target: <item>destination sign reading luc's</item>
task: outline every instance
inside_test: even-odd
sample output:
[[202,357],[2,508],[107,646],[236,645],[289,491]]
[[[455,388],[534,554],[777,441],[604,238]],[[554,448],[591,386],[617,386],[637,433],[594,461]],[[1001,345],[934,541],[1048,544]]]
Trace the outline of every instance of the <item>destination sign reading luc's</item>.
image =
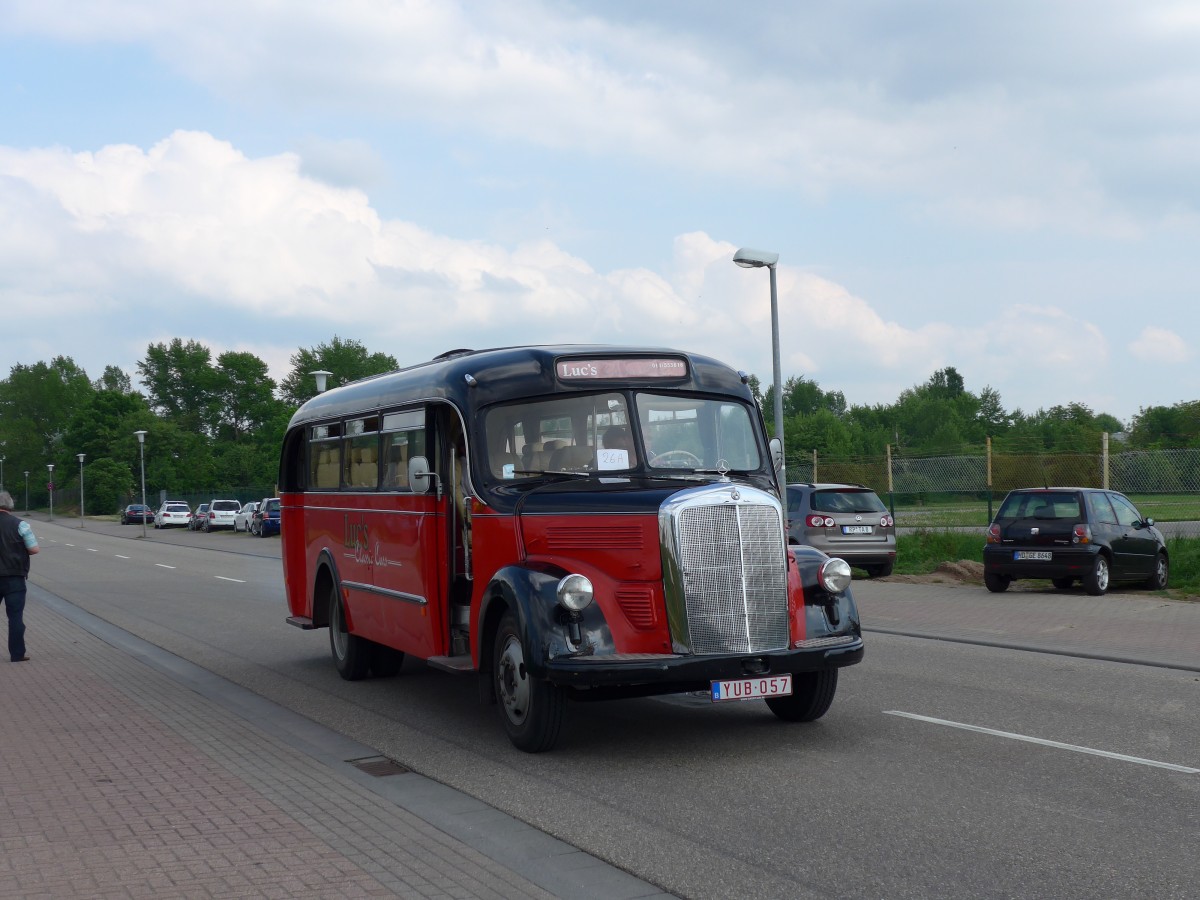
[[562,381],[666,378],[682,378],[688,375],[686,361],[678,358],[610,358],[586,360],[560,360],[557,364],[557,375]]

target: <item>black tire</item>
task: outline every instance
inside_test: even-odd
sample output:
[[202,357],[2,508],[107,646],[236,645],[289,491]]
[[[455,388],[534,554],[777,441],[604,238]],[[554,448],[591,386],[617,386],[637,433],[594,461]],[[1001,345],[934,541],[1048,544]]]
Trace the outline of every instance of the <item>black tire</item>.
[[351,681],[361,680],[367,676],[372,660],[372,643],[347,631],[345,616],[341,597],[336,587],[331,585],[329,592],[329,625],[331,653],[337,670],[343,679]]
[[1096,596],[1103,595],[1108,588],[1110,580],[1110,568],[1108,558],[1102,554],[1096,554],[1091,569],[1081,579],[1084,589],[1089,595]]
[[566,700],[564,689],[528,674],[525,663],[526,653],[515,616],[506,611],[495,634],[492,670],[499,715],[510,741],[520,750],[532,753],[550,750],[557,741],[561,728]]
[[870,579],[890,576],[893,572],[895,563],[889,562],[888,563],[866,566],[862,567]]
[[998,593],[1006,592],[1011,582],[1011,576],[985,572],[984,577],[984,582],[989,592]]
[[796,673],[793,677],[793,694],[789,696],[769,698],[765,701],[769,709],[780,719],[793,722],[805,722],[817,720],[828,711],[834,698],[838,681],[838,669],[833,668],[812,672]]
[[386,678],[398,675],[404,663],[405,654],[401,651],[374,642],[371,646],[371,654],[370,671],[373,676],[379,678]]
[[1146,583],[1146,587],[1151,590],[1163,590],[1167,589],[1169,582],[1169,562],[1165,553],[1159,553],[1156,560],[1154,571]]
[[1066,576],[1051,579],[1052,584],[1056,589],[1063,590],[1069,589],[1073,584],[1075,580],[1071,577],[1064,577]]

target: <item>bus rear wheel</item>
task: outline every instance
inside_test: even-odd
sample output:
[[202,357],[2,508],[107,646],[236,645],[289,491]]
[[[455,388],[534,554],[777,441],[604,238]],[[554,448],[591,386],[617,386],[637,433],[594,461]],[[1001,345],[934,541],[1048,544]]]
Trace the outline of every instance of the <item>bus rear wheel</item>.
[[493,677],[501,720],[511,742],[520,750],[533,753],[550,750],[557,741],[561,727],[566,700],[565,691],[547,681],[532,677],[527,670],[526,655],[516,618],[510,611],[503,616],[495,637],[493,659]]
[[818,671],[797,673],[793,676],[793,694],[789,696],[768,698],[765,702],[770,710],[779,718],[787,721],[804,722],[817,720],[828,711],[834,698],[838,681],[838,669],[833,668]]
[[336,668],[343,679],[353,681],[365,678],[372,662],[371,643],[363,638],[349,634],[342,599],[336,585],[331,585],[329,591],[329,626],[331,651]]

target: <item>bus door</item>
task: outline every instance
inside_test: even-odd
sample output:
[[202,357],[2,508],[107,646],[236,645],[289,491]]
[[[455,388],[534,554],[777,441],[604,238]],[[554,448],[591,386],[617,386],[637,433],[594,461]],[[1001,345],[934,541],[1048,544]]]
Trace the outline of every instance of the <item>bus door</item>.
[[385,605],[386,643],[421,658],[446,654],[444,603],[446,559],[443,504],[434,493],[415,493],[409,483],[409,461],[416,457],[428,457],[432,446],[425,407],[418,408],[382,414],[380,429],[380,482],[372,543],[373,577],[377,595]]

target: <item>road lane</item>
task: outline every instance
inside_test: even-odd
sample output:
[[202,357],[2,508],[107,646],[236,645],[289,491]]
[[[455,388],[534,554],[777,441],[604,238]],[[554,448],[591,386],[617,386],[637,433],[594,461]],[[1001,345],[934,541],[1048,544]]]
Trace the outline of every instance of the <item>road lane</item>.
[[[511,749],[490,710],[476,705],[474,682],[409,663],[400,678],[347,684],[333,673],[325,632],[302,632],[285,625],[279,559],[242,548],[270,542],[218,533],[151,543],[106,534],[68,548],[56,527],[38,528],[46,551],[36,559],[34,582],[134,633],[362,741],[421,772],[469,793],[683,896],[1119,896],[1187,897],[1195,877],[1189,847],[1199,825],[1200,776],[1146,768],[887,715],[893,710],[1200,768],[1196,699],[1200,686],[1194,674],[888,635],[871,635],[866,663],[846,671],[830,715],[809,727],[781,724],[759,703],[714,705],[699,696],[571,705],[561,748],[535,757]],[[219,582],[217,576],[245,579],[245,584]]]

